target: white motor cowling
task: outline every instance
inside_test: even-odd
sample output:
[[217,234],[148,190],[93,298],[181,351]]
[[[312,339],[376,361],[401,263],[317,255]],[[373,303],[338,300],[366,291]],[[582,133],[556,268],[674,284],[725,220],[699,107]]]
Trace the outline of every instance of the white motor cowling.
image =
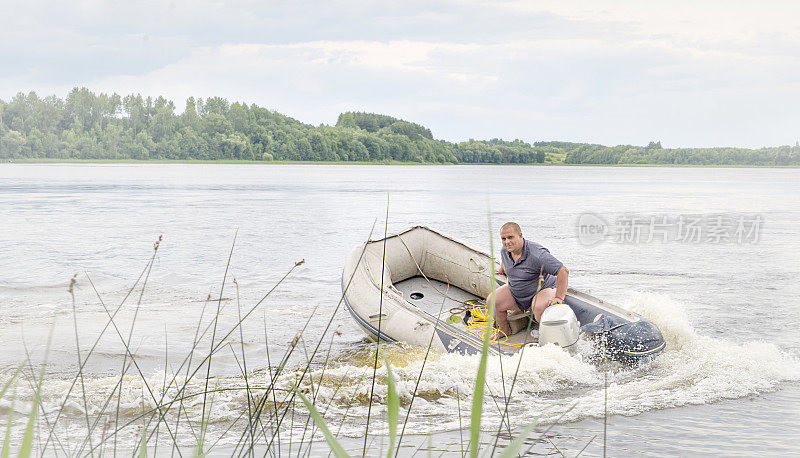
[[572,309],[566,304],[555,304],[545,309],[542,315],[539,327],[539,345],[542,346],[551,343],[558,345],[573,354],[576,350],[576,344],[579,338],[580,326],[578,321]]

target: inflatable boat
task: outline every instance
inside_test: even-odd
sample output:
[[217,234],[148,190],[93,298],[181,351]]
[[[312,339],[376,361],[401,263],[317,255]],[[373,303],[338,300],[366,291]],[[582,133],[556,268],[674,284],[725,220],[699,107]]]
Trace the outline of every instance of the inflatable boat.
[[[417,226],[403,232],[357,246],[347,256],[342,275],[342,287],[345,307],[358,325],[370,338],[390,342],[400,342],[432,348],[445,352],[468,354],[481,353],[485,332],[475,332],[477,322],[478,328],[484,300],[492,290],[492,261],[490,256],[465,244],[426,227]],[[653,357],[664,349],[665,343],[660,331],[655,325],[636,314],[589,295],[569,288],[564,303],[547,307],[539,324],[527,313],[508,314],[513,334],[493,337],[489,348],[490,354],[513,354],[525,346],[555,344],[574,353],[581,334],[596,341],[609,358],[625,362],[634,362]],[[498,286],[506,283],[506,277],[496,273],[495,280]]]

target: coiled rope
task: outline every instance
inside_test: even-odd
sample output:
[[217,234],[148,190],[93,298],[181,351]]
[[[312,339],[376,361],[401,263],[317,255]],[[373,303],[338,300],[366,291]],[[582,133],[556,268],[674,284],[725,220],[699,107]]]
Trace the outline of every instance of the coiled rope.
[[[480,340],[483,341],[485,336],[489,321],[489,313],[485,303],[481,300],[468,300],[463,302],[461,306],[449,309],[452,315],[459,315],[464,314],[463,320],[466,326],[466,330]],[[523,343],[516,343],[508,342],[508,336],[501,330],[493,327],[490,334],[489,344],[500,344],[513,347],[521,347]]]

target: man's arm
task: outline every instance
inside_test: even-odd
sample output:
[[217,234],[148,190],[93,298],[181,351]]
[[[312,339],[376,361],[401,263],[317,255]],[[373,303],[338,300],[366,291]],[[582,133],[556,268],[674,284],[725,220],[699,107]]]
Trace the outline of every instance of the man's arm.
[[500,266],[498,270],[497,269],[497,273],[501,275],[505,275],[505,272],[504,267],[502,263],[500,263]]
[[566,293],[568,288],[568,282],[569,270],[563,264],[557,274],[556,290],[555,297],[550,300],[550,305],[557,303],[563,303],[565,298]]

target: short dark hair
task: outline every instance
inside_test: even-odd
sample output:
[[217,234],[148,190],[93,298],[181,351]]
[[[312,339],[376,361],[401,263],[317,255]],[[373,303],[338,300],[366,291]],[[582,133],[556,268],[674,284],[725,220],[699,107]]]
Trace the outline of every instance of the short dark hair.
[[519,225],[515,222],[506,222],[501,228],[500,230],[502,231],[505,229],[509,228],[515,230],[519,234],[521,234],[521,229]]

